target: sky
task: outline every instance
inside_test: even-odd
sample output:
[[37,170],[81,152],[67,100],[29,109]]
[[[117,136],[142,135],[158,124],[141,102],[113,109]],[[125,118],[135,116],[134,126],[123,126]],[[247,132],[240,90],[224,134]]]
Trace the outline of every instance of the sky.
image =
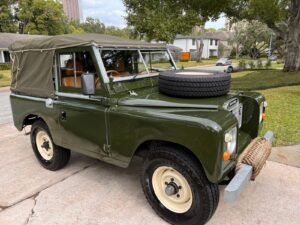
[[[124,18],[126,15],[125,8],[122,2],[122,0],[81,0],[82,4],[83,11],[83,15],[84,19],[87,17],[92,17],[97,18],[107,26],[116,26],[121,28],[126,27],[126,21]],[[225,18],[220,17],[222,18],[214,22],[210,21],[206,23],[205,28],[215,28],[217,29],[225,27]]]

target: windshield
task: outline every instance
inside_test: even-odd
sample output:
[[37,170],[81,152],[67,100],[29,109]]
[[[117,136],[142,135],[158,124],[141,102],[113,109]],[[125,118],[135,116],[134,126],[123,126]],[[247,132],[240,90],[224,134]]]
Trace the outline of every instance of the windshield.
[[171,69],[175,69],[170,56],[167,50],[126,50],[104,49],[100,49],[100,52],[105,69],[108,76],[113,78],[116,80],[126,77],[139,77],[153,75],[158,74],[159,70],[160,71]]
[[146,65],[149,71],[149,73],[157,72],[165,70],[175,69],[175,68],[167,51],[148,50],[141,50],[141,53],[144,59]]

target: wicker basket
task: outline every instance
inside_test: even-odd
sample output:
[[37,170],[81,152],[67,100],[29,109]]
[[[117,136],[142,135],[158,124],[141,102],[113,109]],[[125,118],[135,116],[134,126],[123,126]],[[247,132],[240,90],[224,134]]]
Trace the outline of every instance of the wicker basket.
[[256,176],[258,175],[265,164],[267,159],[271,153],[272,145],[270,142],[263,138],[257,137],[250,143],[239,157],[237,161],[236,170],[237,171],[240,167],[242,163],[245,164],[249,165],[253,167],[253,171],[252,175],[251,180],[255,180]]

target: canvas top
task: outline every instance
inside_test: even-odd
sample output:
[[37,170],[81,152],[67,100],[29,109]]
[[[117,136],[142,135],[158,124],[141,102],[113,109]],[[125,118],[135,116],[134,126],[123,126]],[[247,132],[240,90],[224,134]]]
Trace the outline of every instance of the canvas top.
[[24,40],[20,40],[13,43],[9,48],[10,51],[47,50],[52,50],[62,48],[72,47],[77,46],[85,46],[96,45],[100,47],[111,47],[115,48],[119,47],[128,48],[156,48],[154,49],[162,48],[166,48],[166,44],[157,44],[149,43],[142,41],[135,40],[131,40],[114,36],[105,35],[103,34],[98,34],[89,33],[85,34],[73,34],[43,37]]

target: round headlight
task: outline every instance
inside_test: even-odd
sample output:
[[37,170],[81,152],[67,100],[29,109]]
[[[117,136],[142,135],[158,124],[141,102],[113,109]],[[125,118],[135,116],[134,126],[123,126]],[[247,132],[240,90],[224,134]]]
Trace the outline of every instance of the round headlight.
[[237,137],[237,129],[236,127],[232,129],[226,133],[224,139],[226,146],[226,150],[231,154],[235,152],[236,151]]
[[263,112],[264,108],[264,103],[263,101],[260,105],[259,112],[259,123],[261,123],[263,118],[262,117]]

